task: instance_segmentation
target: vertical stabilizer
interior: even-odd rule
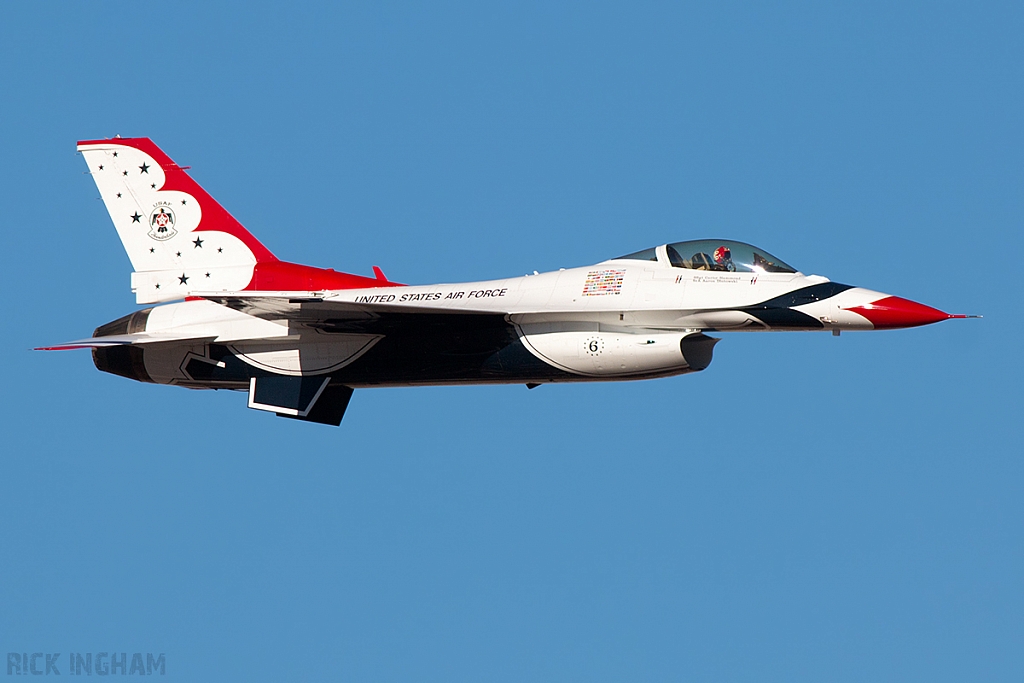
[[[140,304],[182,299],[192,291],[236,291],[244,289],[251,283],[256,263],[277,262],[276,257],[148,138],[114,138],[105,140],[82,141],[78,144],[133,267],[132,288]]]

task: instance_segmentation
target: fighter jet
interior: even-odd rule
[[[77,143],[132,264],[131,288],[143,308],[97,328],[91,337],[43,349],[90,348],[97,369],[139,381],[201,389],[247,391],[249,407],[308,422],[339,425],[355,388],[369,387],[472,384],[524,384],[531,389],[546,383],[648,379],[702,371],[709,366],[717,341],[709,332],[793,330],[832,332],[904,328],[970,316],[954,315],[906,299],[805,274],[763,249],[736,240],[704,239],[663,244],[587,266],[490,281],[409,286],[389,280],[376,265],[371,278],[279,260],[148,138],[114,138]]]

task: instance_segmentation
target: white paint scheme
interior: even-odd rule
[[[144,332],[131,337],[132,343],[147,344],[201,339],[230,344],[252,364],[286,374],[316,374],[356,359],[380,339],[380,335],[330,335],[327,340],[299,322],[301,309],[313,316],[334,317],[355,312],[453,312],[502,314],[516,326],[528,348],[540,358],[581,375],[626,375],[660,368],[685,367],[677,348],[680,337],[704,330],[764,330],[766,326],[736,308],[751,305],[827,279],[816,276],[761,274],[754,283],[749,274],[711,273],[620,260],[549,273],[493,281],[354,290],[282,292],[189,292],[194,296],[245,302],[248,313],[205,299],[166,304],[152,309]],[[866,319],[846,309],[883,298],[884,294],[855,287],[827,300],[794,308],[826,323],[826,329],[873,329]],[[621,293],[596,297],[581,295],[587,273],[610,264],[624,272]],[[584,350],[585,341],[596,335],[604,342],[605,358],[595,362]],[[89,340],[68,343],[88,345]]]
[[[614,321],[619,314],[628,312],[634,316],[634,325],[644,326],[648,323],[682,329],[690,326],[676,322],[685,315],[703,311],[749,306],[805,286],[829,281],[825,278],[795,274],[761,274],[753,284],[749,274],[711,273],[622,260],[604,262],[590,266],[510,279],[385,289],[345,290],[334,292],[277,292],[273,293],[237,292],[225,296],[254,297],[265,296],[287,298],[318,296],[326,301],[359,303],[363,297],[394,297],[394,299],[373,301],[366,307],[385,306],[394,311],[404,307],[436,311],[504,312],[514,316],[538,316],[561,320],[566,315],[575,320]],[[611,264],[625,272],[621,293],[595,297],[584,296],[582,292],[587,273]],[[466,296],[470,292],[495,291],[506,290],[505,295],[492,297]],[[441,294],[440,300],[414,300],[415,295]],[[199,291],[195,295],[215,297],[226,295]],[[463,292],[462,298],[450,299],[445,297]]]
[[[501,280],[392,288],[314,292],[273,292],[197,293],[215,298],[228,296],[249,302],[256,315],[274,319],[289,315],[281,308],[284,301],[297,298],[316,299],[312,309],[328,317],[331,312],[378,311],[498,313],[515,325],[526,348],[544,362],[582,377],[611,378],[681,371],[688,367],[680,351],[681,338],[706,330],[731,331],[762,331],[769,329],[755,317],[735,309],[752,305],[807,286],[829,282],[828,278],[800,274],[748,273],[722,273],[676,268],[664,263],[611,260],[587,267]],[[822,322],[825,329],[873,330],[868,320],[845,309],[885,297],[887,295],[856,287],[824,301],[795,308]],[[624,272],[620,293],[598,296],[582,295],[588,273],[608,266]],[[592,340],[599,348],[595,353],[588,350]]]
[[[250,249],[234,235],[212,230],[195,231],[202,219],[202,207],[196,198],[184,192],[164,190],[165,176],[163,169],[151,156],[133,147],[119,144],[116,138],[102,143],[79,145],[78,150],[82,153],[133,267],[131,286],[140,305],[181,299],[188,294],[188,288],[200,287],[209,291],[226,291],[242,289],[250,282],[256,260]],[[174,235],[166,239],[156,239],[151,236],[150,216],[164,204],[174,212]],[[193,241],[198,238],[202,241],[199,247]],[[186,284],[180,281],[181,276],[187,278]]]
[[[322,423],[338,425],[354,387],[481,383],[596,381],[658,377],[703,370],[711,361],[716,339],[701,334],[707,331],[767,331],[773,329],[868,330],[920,325],[956,316],[876,291],[833,284],[825,277],[800,273],[751,245],[725,240],[696,240],[669,244],[589,266],[490,281],[390,287],[381,274],[374,280],[289,264],[264,271],[264,263],[278,261],[175,165],[164,168],[145,149],[166,158],[148,139],[114,139],[78,145],[133,266],[131,282],[138,303],[163,304],[102,325],[96,337],[49,348],[91,348],[98,369],[138,380],[186,387],[249,390],[249,407]],[[259,282],[373,283],[366,289],[299,291],[246,291],[256,284],[257,253],[261,259]],[[290,399],[318,385],[317,394],[302,413]],[[258,392],[258,377],[269,378],[266,392]]]
[[[298,298],[322,300],[322,309],[379,311],[500,313],[519,324],[550,321],[591,322],[635,329],[692,330],[726,327],[746,327],[750,317],[739,318],[733,309],[756,304],[806,286],[828,282],[827,278],[797,274],[762,274],[753,283],[747,274],[725,274],[733,277],[710,280],[715,274],[677,268],[638,266],[622,261],[610,261],[591,266],[511,279],[405,287],[331,291],[271,292],[218,292],[196,291],[192,295],[218,300],[230,298],[246,301],[264,317],[283,315],[282,302]],[[587,273],[607,264],[614,264],[625,272],[621,294],[587,298],[581,294]],[[874,300],[887,295],[855,288],[841,295],[844,307],[856,306],[865,299]],[[847,324],[852,328],[872,329],[865,319],[850,319]],[[503,291],[504,296],[468,297],[467,292]],[[422,299],[423,295],[440,295],[440,298]]]

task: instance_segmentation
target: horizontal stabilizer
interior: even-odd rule
[[[214,340],[216,336],[205,336],[201,337],[187,336],[136,334],[125,334],[90,338],[72,341],[52,346],[37,347],[33,350],[68,350],[88,348],[99,348],[117,346],[149,344],[190,341],[199,344]]]

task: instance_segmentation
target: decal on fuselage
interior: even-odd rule
[[[626,270],[610,270],[589,271],[587,274],[583,289],[582,296],[588,296],[617,295],[621,293],[622,286]]]

